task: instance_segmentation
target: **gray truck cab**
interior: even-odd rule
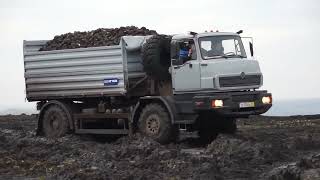
[[[181,93],[193,91],[207,91],[230,90],[256,89],[262,86],[262,73],[261,73],[258,61],[254,60],[248,60],[243,44],[239,35],[235,33],[204,33],[204,34],[184,36],[173,36],[173,48],[179,49],[181,44],[190,43],[191,56],[184,60],[179,55],[179,51],[176,51],[172,57],[172,73],[173,85],[175,93]],[[240,81],[236,81],[236,77],[240,77]],[[242,76],[244,80],[241,81]],[[233,83],[230,81],[234,79]]]
[[[185,35],[177,35],[173,36],[171,44],[171,69],[173,93],[176,97],[189,95],[190,102],[189,105],[193,107],[189,112],[197,110],[208,110],[217,112],[225,116],[233,116],[237,117],[246,116],[254,114],[260,114],[267,111],[271,107],[272,101],[271,94],[264,91],[257,91],[263,84],[263,77],[257,60],[248,58],[240,35],[236,33],[212,32],[198,34],[192,33]],[[253,56],[252,44],[250,44],[251,55]],[[189,54],[183,52],[187,50]],[[218,102],[215,108],[215,102]]]

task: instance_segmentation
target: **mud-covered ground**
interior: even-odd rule
[[[137,135],[133,138],[123,137],[112,141],[107,138],[88,136],[69,135],[57,140],[51,140],[35,136],[36,116],[19,115],[21,116],[0,116],[0,179],[147,179],[167,179],[171,180],[188,179],[269,179],[277,180],[320,179],[320,116],[276,117],[253,117],[247,120],[238,120],[239,132],[235,135],[219,135],[217,139],[209,145],[202,147],[197,146],[192,142],[196,140],[183,140],[177,144],[161,145],[153,141]]]

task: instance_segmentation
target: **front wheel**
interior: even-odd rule
[[[220,124],[220,131],[221,133],[230,134],[235,134],[237,132],[237,128],[236,119],[234,118],[222,118]]]
[[[200,139],[200,142],[204,144],[208,144],[215,140],[218,134],[217,130],[214,128],[210,128],[202,127],[200,130],[199,128],[198,135]]]
[[[140,116],[139,121],[139,129],[142,134],[149,137],[162,144],[166,144],[175,139],[174,134],[174,128],[171,122],[169,114],[164,107],[158,104],[152,103],[154,104],[149,104],[144,107]]]

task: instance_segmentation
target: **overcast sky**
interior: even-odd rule
[[[171,34],[183,33],[189,31],[202,32],[206,30],[214,30],[235,32],[241,29],[245,30],[243,36],[253,36],[256,56],[260,62],[261,69],[264,74],[264,88],[272,92],[275,100],[303,98],[320,98],[320,35],[320,0],[269,0],[265,1],[259,0],[201,0],[193,1],[181,0],[177,1],[169,0],[154,1],[148,0],[125,0],[117,1],[95,0],[86,1],[78,0],[0,0],[0,108],[25,107],[34,105],[25,103],[22,44],[23,40],[44,40],[51,39],[56,35],[68,32],[93,30],[102,27],[116,27],[129,25],[142,26],[156,30],[160,33]]]

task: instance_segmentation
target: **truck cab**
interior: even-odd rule
[[[174,35],[171,42],[171,65],[170,70],[172,77],[172,87],[173,93],[176,97],[189,95],[190,102],[189,105],[193,107],[193,111],[202,110],[214,111],[219,114],[224,116],[241,117],[246,117],[250,115],[264,113],[271,107],[272,101],[271,94],[264,91],[257,91],[263,84],[263,76],[260,70],[258,61],[253,58],[253,52],[252,43],[249,44],[251,58],[248,58],[242,39],[238,33],[212,32],[198,34],[192,33],[185,35]],[[189,54],[182,53],[187,50]]]

